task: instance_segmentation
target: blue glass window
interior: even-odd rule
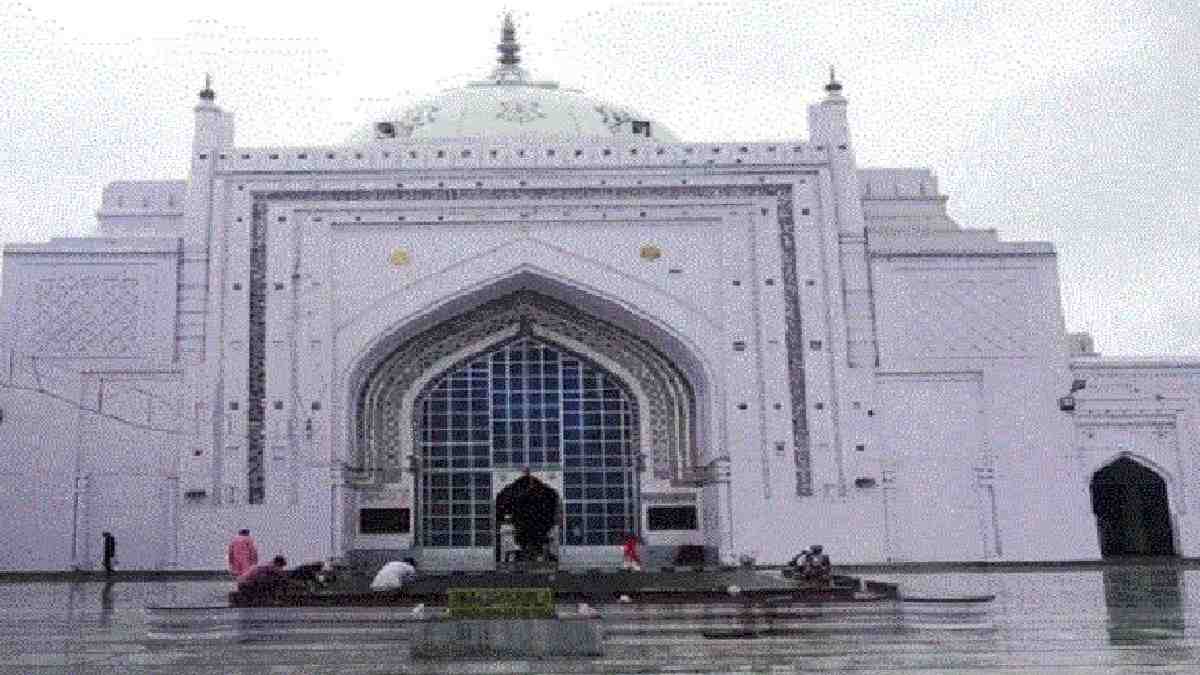
[[[602,369],[540,341],[522,337],[435,379],[418,404],[418,434],[421,456],[421,542],[427,546],[491,546],[493,539],[491,470],[501,468],[562,469],[564,478],[562,543],[569,545],[619,544],[635,527],[636,468],[630,442],[636,417],[631,399],[617,380]]]

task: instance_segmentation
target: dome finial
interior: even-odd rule
[[[501,41],[497,48],[501,55],[498,61],[502,66],[517,66],[520,62],[520,57],[518,53],[520,50],[520,46],[516,40],[515,33],[515,26],[512,20],[511,12],[506,12],[501,32]]]
[[[505,13],[501,31],[501,41],[497,46],[500,56],[497,60],[499,64],[492,73],[491,80],[498,84],[524,84],[527,80],[527,75],[524,69],[519,66],[521,59],[519,55],[520,47],[515,35],[516,30],[511,13]]]
[[[831,95],[837,95],[842,89],[841,83],[837,81],[835,74],[834,66],[830,65],[830,82],[825,86],[825,90]]]
[[[210,73],[205,73],[205,82],[204,89],[199,92],[199,98],[210,103],[215,99],[215,93],[212,88],[212,78]]]

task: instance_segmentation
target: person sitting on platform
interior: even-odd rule
[[[400,591],[406,578],[414,577],[417,573],[416,564],[413,558],[409,557],[399,561],[391,561],[385,564],[375,576],[370,585],[372,591]]]
[[[312,591],[325,587],[336,581],[336,573],[332,564],[328,561],[307,563],[296,567],[287,573],[288,578],[293,581],[304,585],[307,590]]]
[[[831,581],[831,562],[829,556],[823,553],[823,545],[813,545],[805,554],[801,574],[801,578],[814,584],[825,586],[829,585]]]
[[[281,555],[276,555],[270,564],[257,565],[237,578],[238,592],[245,596],[250,596],[274,599],[295,587],[289,580],[286,573],[287,559]]]

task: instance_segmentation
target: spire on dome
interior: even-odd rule
[[[527,72],[519,66],[521,60],[519,53],[521,48],[516,39],[516,29],[510,13],[506,13],[504,19],[501,30],[501,42],[496,46],[501,56],[497,59],[498,65],[492,73],[491,79],[498,83],[525,83],[527,79]]]
[[[212,79],[211,74],[207,73],[206,72],[204,89],[199,92],[199,98],[204,101],[211,103],[215,98],[215,93],[212,88]]]
[[[830,69],[830,82],[823,88],[831,95],[838,95],[843,88],[841,83],[836,80],[834,67],[831,64]]]
[[[520,50],[520,46],[516,40],[515,33],[515,26],[512,20],[511,13],[506,13],[504,19],[501,31],[501,41],[497,48],[501,55],[497,62],[505,66],[515,66],[520,63],[520,57],[518,53]]]

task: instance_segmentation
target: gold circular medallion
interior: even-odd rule
[[[394,266],[404,266],[410,262],[410,257],[408,252],[403,249],[394,249],[389,256],[389,262]]]
[[[640,250],[640,258],[650,261],[656,260],[662,256],[662,252],[660,248],[654,245],[643,245]]]

